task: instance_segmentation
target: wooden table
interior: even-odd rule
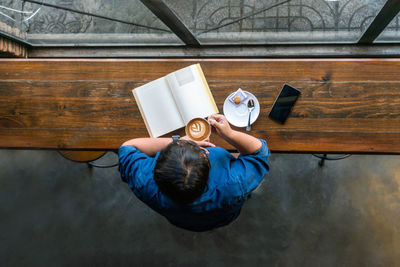
[[[261,107],[260,117],[253,125],[251,135],[266,139],[271,150],[276,152],[327,153],[371,153],[400,154],[400,59],[235,59],[41,59],[0,59],[0,148],[94,150],[116,150],[126,139],[148,136],[145,126],[131,92],[136,87],[188,65],[200,62],[220,111],[225,98],[240,87],[253,93],[259,100]],[[268,119],[268,113],[284,82],[301,90],[302,94],[285,125],[281,125]],[[218,145],[229,148],[224,141],[213,136],[212,140]]]

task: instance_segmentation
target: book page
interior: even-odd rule
[[[182,127],[185,125],[181,117],[165,77],[163,77],[132,90],[147,128],[151,137],[157,137]]]
[[[195,117],[200,117],[204,118],[213,114],[218,113],[218,109],[206,82],[203,74],[201,70],[200,65],[196,64],[176,71],[166,76],[174,98],[185,124]]]

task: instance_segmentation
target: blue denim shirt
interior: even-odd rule
[[[119,168],[122,180],[127,183],[135,195],[142,201],[154,210],[164,216],[173,224],[179,227],[194,231],[203,231],[226,225],[238,217],[242,206],[246,200],[248,196],[260,183],[269,170],[268,158],[270,152],[265,141],[260,139],[262,143],[261,148],[251,155],[240,155],[237,159],[224,149],[219,147],[208,147],[209,154],[210,168],[208,184],[206,191],[194,202],[184,206],[177,204],[160,192],[153,178],[153,170],[160,152],[153,157],[148,156],[133,146],[122,146],[119,150],[119,159],[120,163]]]

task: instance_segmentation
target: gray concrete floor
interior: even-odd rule
[[[222,266],[400,266],[400,156],[354,156],[341,161],[327,162],[323,168],[318,167],[318,160],[310,155],[272,154],[271,159],[271,171],[259,189],[245,205],[239,218],[229,226],[205,233],[194,233],[176,228],[135,198],[127,186],[121,182],[117,168],[107,169],[91,169],[86,165],[68,161],[55,151],[0,150],[0,266]],[[131,33],[145,31],[133,27],[69,13],[45,8],[26,28],[35,33],[103,33],[114,32]],[[328,30],[332,30],[335,20],[341,22],[336,25],[346,30],[351,26],[361,34],[365,17],[380,9],[384,1],[351,1],[340,17],[328,14],[323,17]],[[84,10],[154,26],[154,16],[144,16],[137,11],[136,1],[115,0],[111,1],[89,1],[90,5],[84,5]],[[208,14],[201,14],[193,9],[194,15],[178,11],[180,0],[168,2],[192,29],[203,25],[199,22],[220,23]],[[264,28],[275,29],[277,24],[268,18],[255,21]],[[79,1],[65,0],[62,4],[80,9],[82,5]],[[20,9],[22,2],[6,0],[1,4]],[[306,0],[300,3],[326,6],[326,2]],[[119,3],[131,3],[131,8],[117,9]],[[369,7],[368,12],[355,7],[366,2]],[[232,1],[226,1],[220,5],[230,6]],[[28,3],[25,5],[35,11],[35,6]],[[0,21],[11,22],[0,16]],[[110,155],[108,160],[116,160]]]
[[[86,164],[70,162],[54,151],[0,150],[0,266],[256,266],[400,266],[400,190],[400,156],[374,156],[356,155],[344,160],[327,162],[323,168],[318,167],[318,160],[310,155],[273,154],[270,159],[272,169],[261,186],[246,203],[238,220],[226,227],[203,233],[194,233],[176,228],[136,199],[127,186],[120,179],[117,168],[107,169],[89,169]],[[111,153],[106,160],[111,161],[115,159]]]

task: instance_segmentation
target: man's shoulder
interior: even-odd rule
[[[135,147],[130,145],[125,146],[121,146],[118,151],[119,161],[119,170],[121,174],[123,181],[128,182],[135,183],[135,187],[143,186],[152,174],[158,154],[154,157],[148,156]]]
[[[221,147],[215,146],[217,147],[206,147],[207,150],[214,153],[227,154],[225,153],[230,154],[228,153],[230,152],[225,149]]]

